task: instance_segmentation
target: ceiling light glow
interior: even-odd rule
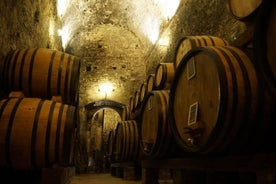
[[[64,15],[68,7],[68,6],[71,2],[71,0],[57,0],[57,12],[59,17],[60,15],[60,17]]]
[[[164,17],[165,18],[171,19],[174,15],[179,5],[180,1],[181,0],[156,0],[159,7],[162,13],[162,14]]]
[[[159,28],[160,24],[159,21],[154,18],[149,17],[145,20],[144,25],[144,31],[147,36],[152,43],[154,44],[157,40],[159,36]]]
[[[100,84],[99,88],[99,92],[103,94],[104,95],[109,95],[113,90],[113,85],[111,83],[107,82]]]

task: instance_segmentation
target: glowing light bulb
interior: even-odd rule
[[[99,86],[99,90],[102,94],[106,95],[110,94],[113,90],[113,86],[109,83],[107,83],[109,82],[103,83]]]

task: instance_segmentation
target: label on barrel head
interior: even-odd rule
[[[196,123],[197,121],[198,106],[198,102],[193,103],[191,106],[190,104],[189,111],[188,122],[188,126],[189,126]]]
[[[187,63],[187,80],[189,80],[193,78],[196,74],[195,67],[194,57],[192,57]]]

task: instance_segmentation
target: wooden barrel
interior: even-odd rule
[[[145,102],[142,107],[141,112],[141,119],[139,133],[140,134],[141,150],[144,156],[150,158],[154,159],[168,157],[170,153],[170,149],[172,137],[171,130],[169,126],[168,119],[169,94],[169,90],[156,90],[149,93],[146,97]]]
[[[260,6],[262,4],[262,0],[249,0],[245,1],[235,0],[228,0],[228,3],[229,9],[231,13],[237,20],[246,21],[248,20],[255,15],[257,10]]]
[[[139,118],[141,106],[140,97],[140,92],[141,91],[137,90],[134,92],[133,99],[133,107],[132,111],[130,115],[130,119],[137,120]]]
[[[139,161],[140,150],[139,143],[139,137],[137,124],[135,120],[127,120],[129,121],[124,121],[118,122],[118,123],[115,129],[113,148],[112,147],[114,160],[116,162]]]
[[[129,139],[129,152],[127,156],[128,159],[126,160],[130,161],[139,162],[140,160],[140,144],[138,128],[137,122],[134,120],[128,120],[126,126],[127,124],[129,132],[128,135],[130,136],[126,136],[126,139]]]
[[[276,5],[275,1],[268,1],[263,2],[258,13],[254,32],[253,41],[253,48],[255,60],[257,67],[259,71],[260,75],[266,84],[266,85],[272,94],[274,99],[276,98],[276,41]]]
[[[140,85],[139,92],[140,90],[140,95],[139,100],[140,104],[142,104],[144,100],[147,93],[147,83],[143,83]]]
[[[153,91],[151,90],[155,90],[154,82],[155,80],[155,74],[149,74],[147,78],[147,82],[146,80],[147,86],[147,93]]]
[[[259,81],[258,75],[253,64],[247,54],[240,49],[230,46],[209,46],[196,49],[194,49],[184,58],[177,71],[171,88],[169,114],[173,134],[175,138],[184,152],[203,154],[221,154],[262,151],[263,146],[275,147],[269,136],[275,133],[268,133],[274,129],[271,120],[264,118],[263,114],[269,110],[273,110],[273,106],[269,103],[264,103],[264,97],[263,89]],[[269,112],[267,117],[271,116]]]
[[[20,91],[13,91],[9,93],[8,98],[23,98],[24,96],[24,94]]]
[[[121,116],[122,121],[125,121],[130,119],[130,109],[129,105],[125,105],[124,107],[123,105],[123,108]]]
[[[2,87],[7,94],[11,91],[22,91],[26,97],[36,97],[50,100],[54,96],[62,96],[63,103],[74,105],[76,104],[78,95],[77,96],[78,89],[80,64],[80,60],[76,57],[63,52],[44,48],[32,48],[28,49],[23,49],[13,50],[9,52],[0,67],[1,75]]]
[[[75,107],[64,104],[38,98],[9,98],[0,101],[0,166],[10,168],[27,170],[29,169],[51,167],[54,163],[63,166],[73,165],[74,150],[74,146],[75,132],[74,134],[76,116]]]
[[[130,109],[129,107],[130,111],[129,109],[130,113],[130,118],[128,119],[133,119],[134,120],[135,118],[136,120],[139,114],[139,108],[136,108],[135,105],[135,96],[131,96],[130,99],[130,103],[129,101],[130,104],[129,105]]]
[[[134,98],[132,95],[129,99],[129,110],[131,114],[134,110]]]
[[[155,85],[157,90],[164,89],[169,89],[170,87],[171,82],[173,81],[174,73],[174,63],[159,63],[156,68],[155,73],[155,78],[154,85]]]
[[[134,110],[138,108],[139,108],[140,104],[140,91],[138,90],[136,90],[133,96],[134,96]]]
[[[199,36],[186,36],[181,39],[178,44],[176,51],[174,61],[174,65],[176,69],[182,60],[185,55],[192,49],[197,47],[206,46],[223,46],[228,45],[228,42],[221,38],[213,36],[201,35],[197,35]]]

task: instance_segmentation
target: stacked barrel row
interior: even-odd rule
[[[139,161],[139,159],[147,157],[152,158],[161,158],[168,155],[167,151],[171,150],[169,154],[173,154],[173,152],[178,149],[173,143],[173,137],[168,120],[168,113],[170,89],[174,76],[176,63],[171,62],[164,63],[160,63],[157,65],[154,73],[148,75],[144,83],[141,84],[139,89],[134,92],[133,96],[130,97],[129,104],[124,107],[122,114],[122,121],[117,124],[116,130],[111,130],[109,134],[108,147],[108,155],[116,162]],[[196,47],[199,44],[221,44],[225,46],[226,42],[220,38],[207,36],[196,36],[194,37],[187,37],[185,38],[181,47]],[[134,159],[129,160],[125,155],[127,141],[118,141],[118,137],[123,137],[119,139],[131,139],[131,137],[124,137],[129,136],[137,136],[138,150],[139,156]],[[126,133],[129,129],[125,124],[130,122],[132,122],[138,130],[134,133]],[[185,48],[186,51],[178,51],[183,55],[189,49]],[[124,130],[117,131],[121,129]]]
[[[187,153],[200,154],[223,154],[267,152],[275,152],[274,134],[275,128],[275,101],[276,97],[275,88],[275,79],[276,73],[275,62],[276,58],[275,53],[275,26],[274,24],[276,3],[269,1],[264,1],[260,6],[257,16],[256,23],[253,36],[250,41],[254,48],[227,46],[210,46],[193,49],[184,55],[176,69],[174,80],[171,88],[169,114],[170,116],[170,123],[174,137],[181,149]],[[237,6],[240,6],[237,0]]]
[[[51,167],[54,165],[69,166],[74,164],[74,153],[75,131],[77,116],[78,80],[80,65],[80,60],[75,56],[59,51],[43,48],[32,48],[28,49],[23,49],[13,50],[9,52],[4,60],[0,62],[1,80],[1,89],[3,89],[5,94],[0,103],[0,167],[24,170]]]
[[[79,58],[61,51],[44,48],[30,48],[26,49],[22,49],[12,50],[7,54],[5,59],[1,63],[1,89],[3,89],[5,94],[8,94],[13,91],[20,91],[27,97],[37,97],[50,100],[54,96],[60,96],[62,103],[73,105],[77,105],[78,95],[78,90],[80,63]]]
[[[125,110],[125,120],[137,121],[140,148],[142,153],[142,158],[150,158],[155,159],[159,158],[192,155],[204,155],[208,154],[219,155],[267,152],[274,152],[276,147],[274,142],[275,120],[275,99],[273,76],[275,72],[275,48],[270,40],[275,40],[274,34],[270,33],[275,30],[272,23],[274,19],[273,8],[269,7],[267,1],[260,10],[264,8],[270,12],[266,14],[268,24],[261,34],[258,26],[254,31],[253,48],[235,46],[220,38],[206,35],[192,36],[185,36],[179,43],[176,49],[174,62],[159,63],[154,73],[148,75],[146,82],[141,84],[141,88],[136,90]],[[270,2],[270,6],[275,7],[275,3]],[[259,42],[264,47],[260,48]]]
[[[110,130],[108,135],[107,146],[107,151],[106,156],[108,160],[110,163],[117,162],[128,162],[139,163],[140,159],[141,159],[140,142],[139,138],[138,125],[136,121],[134,120],[127,120],[123,121],[123,120],[119,122],[118,122],[116,127],[114,130]]]
[[[224,154],[234,154],[264,152],[274,151],[276,147],[274,141],[275,121],[275,95],[274,91],[275,65],[275,37],[272,33],[275,29],[272,23],[274,19],[273,8],[269,7],[267,1],[262,8],[270,11],[266,15],[268,25],[263,25],[261,30],[256,26],[253,42],[253,48],[235,46],[218,37],[205,35],[189,36],[184,36],[179,42],[172,62],[159,63],[156,67],[154,73],[149,74],[145,80],[130,98],[123,111],[123,122],[128,121],[135,122],[138,130],[141,158],[150,158],[155,159],[167,157],[176,157],[189,155]],[[275,3],[270,2],[270,6],[275,7]],[[264,14],[264,10],[260,9],[260,13]],[[118,157],[118,150],[114,153]],[[259,20],[258,24],[264,22]],[[266,72],[262,71],[265,67]]]

